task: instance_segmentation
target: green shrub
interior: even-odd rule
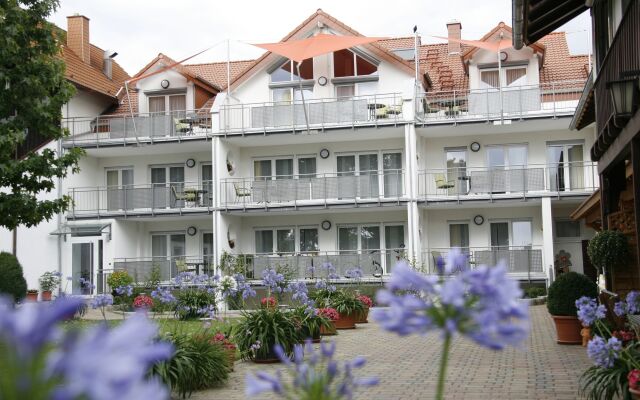
[[[613,268],[625,265],[628,261],[629,255],[629,250],[628,241],[624,234],[618,231],[610,230],[604,230],[599,232],[589,241],[587,253],[593,265],[601,271],[603,267],[609,270]]]
[[[291,312],[291,316],[294,320],[295,324],[300,326],[300,334],[305,340],[310,338],[315,339],[320,337],[320,333],[321,327],[330,328],[332,324],[330,320],[324,315],[313,313],[308,313],[305,306],[295,308]]]
[[[295,323],[295,319],[291,313],[281,311],[278,309],[259,309],[259,310],[248,312],[243,312],[241,320],[234,328],[233,332],[234,341],[237,345],[243,359],[266,358],[271,358],[275,357],[273,350],[274,345],[279,344],[282,346],[286,354],[291,354],[294,345],[303,341],[302,333],[299,326]],[[259,348],[252,351],[252,345],[259,343]]]
[[[174,310],[176,318],[183,320],[195,319],[207,316],[207,312],[203,312],[204,309],[215,308],[216,305],[215,294],[210,292],[204,288],[187,288],[179,291],[175,294],[176,302]]]
[[[108,284],[111,289],[115,289],[115,288],[129,285],[133,283],[133,278],[129,275],[127,271],[122,270],[118,270],[113,272],[112,274],[108,276],[107,281]]]
[[[23,270],[16,257],[11,254],[3,251],[0,255],[0,293],[10,295],[16,303],[26,297],[27,287],[26,281],[23,274]]]
[[[198,333],[191,335],[172,333],[164,335],[162,339],[171,342],[175,348],[175,352],[171,360],[155,364],[151,371],[173,390],[184,398],[191,395],[193,391],[219,386],[227,381],[231,367],[229,358],[223,347],[212,340],[213,335],[209,333]]]
[[[527,298],[535,298],[546,295],[547,294],[546,289],[545,287],[539,286],[530,286],[532,287],[525,288],[524,291],[524,297]]]
[[[576,316],[577,310],[575,305],[575,301],[583,296],[594,298],[598,295],[598,286],[586,276],[575,272],[569,272],[561,275],[551,284],[548,290],[547,307],[551,315],[566,316]]]

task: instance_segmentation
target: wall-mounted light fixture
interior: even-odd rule
[[[616,80],[607,82],[607,88],[610,92],[614,110],[614,125],[619,128],[622,128],[626,122],[635,112],[638,106],[638,78],[626,78],[624,79]]]

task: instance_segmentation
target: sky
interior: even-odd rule
[[[446,23],[455,19],[462,23],[462,39],[478,39],[502,21],[511,26],[511,0],[315,0],[236,0],[232,1],[202,0],[61,0],[59,9],[48,19],[66,30],[66,16],[78,13],[90,18],[90,41],[99,47],[118,52],[116,60],[129,74],[134,74],[161,52],[177,60],[183,59],[209,47],[214,47],[188,63],[222,61],[227,61],[227,39],[229,44],[229,52],[231,60],[254,59],[263,52],[248,43],[277,42],[319,8],[364,35],[395,37],[412,35],[412,28],[416,25],[424,43],[442,41],[429,35],[447,36]],[[558,30],[566,31],[571,54],[587,54],[590,44],[590,18],[586,12]]]

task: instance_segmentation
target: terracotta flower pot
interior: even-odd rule
[[[369,307],[365,307],[363,311],[358,313],[357,312],[356,324],[367,323],[368,323],[368,321]]]
[[[632,399],[636,400],[640,400],[640,390],[629,388],[629,391],[632,397]]]
[[[43,291],[41,297],[42,301],[51,301],[52,296],[52,292],[50,291]]]
[[[27,292],[26,299],[26,301],[31,302],[37,302],[38,298],[38,293],[37,291],[35,292]]]
[[[276,356],[274,352],[270,351],[267,355],[257,355],[253,358],[253,362],[255,363],[262,364],[269,364],[278,363],[282,361]]]
[[[582,325],[576,316],[558,316],[552,315],[556,327],[557,337],[557,344],[582,344],[583,340],[581,334]]]
[[[336,335],[337,332],[336,331],[335,321],[331,321],[330,324],[331,326],[327,328],[326,328],[323,326],[320,327],[320,334],[324,336],[335,335]]]
[[[344,314],[340,313],[340,316],[338,320],[334,322],[336,329],[354,329],[356,328],[355,323],[356,325],[356,317],[355,313],[349,314]]]
[[[590,327],[583,327],[581,330],[582,342],[582,346],[585,347],[587,346],[589,341],[593,338],[592,334],[591,329]]]

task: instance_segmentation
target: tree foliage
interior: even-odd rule
[[[26,296],[27,286],[26,281],[23,274],[23,270],[16,257],[9,253],[3,252],[0,255],[0,295],[4,294],[9,295],[12,297],[14,301],[20,301]]]
[[[56,187],[56,180],[78,170],[78,160],[82,153],[81,149],[72,149],[60,154],[50,149],[44,149],[38,152],[31,152],[21,159],[17,159],[17,150],[27,137],[27,133],[51,140],[60,139],[68,133],[60,126],[63,105],[69,101],[74,93],[74,87],[64,76],[65,65],[61,57],[61,32],[45,19],[58,7],[58,0],[5,0],[0,2],[0,187],[4,188],[0,194],[0,225],[12,230],[19,225],[33,226],[67,209],[71,200],[66,196],[49,200],[37,199],[38,194],[50,192]]]
[[[599,232],[589,241],[587,253],[593,265],[600,269],[604,268],[608,269],[619,267],[626,265],[629,259],[629,249],[628,240],[622,232],[614,230],[604,230]]]

